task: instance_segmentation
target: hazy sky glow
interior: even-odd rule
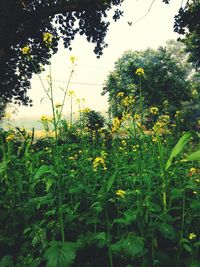
[[[73,55],[77,57],[77,65],[69,89],[75,91],[77,98],[85,98],[85,107],[89,107],[98,111],[107,110],[107,96],[101,96],[102,89],[104,81],[109,73],[113,69],[114,63],[126,50],[143,50],[149,47],[156,48],[161,45],[165,45],[166,41],[170,39],[177,39],[178,35],[173,32],[174,17],[177,13],[181,5],[182,0],[171,0],[169,5],[164,4],[161,0],[156,0],[147,16],[134,24],[134,22],[146,14],[153,0],[125,0],[122,6],[125,16],[115,23],[114,20],[111,24],[106,40],[109,46],[105,49],[102,57],[98,60],[93,51],[94,45],[88,43],[84,37],[77,37],[72,44],[73,51],[66,50],[61,45],[58,53],[53,56],[51,66],[55,89],[54,90],[55,102],[61,102],[63,97],[59,87],[65,88],[69,76],[70,56]],[[38,117],[42,115],[46,115],[51,114],[50,102],[45,98],[45,93],[37,76],[35,75],[32,80],[32,88],[28,94],[33,101],[34,107],[20,107],[17,117]],[[45,80],[50,71],[48,65],[46,71],[41,74],[42,79],[44,79],[44,83],[47,85]],[[65,114],[69,113],[69,101],[66,101],[66,105],[64,109]],[[129,27],[128,21],[133,23]],[[77,106],[74,102],[74,109]]]

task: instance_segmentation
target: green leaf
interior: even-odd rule
[[[55,177],[56,175],[56,174],[54,170],[53,171],[53,166],[51,165],[43,165],[38,168],[40,169],[37,169],[37,170],[34,177],[37,181],[39,179],[45,174],[47,174],[52,173]]]
[[[183,247],[187,252],[191,253],[192,251],[192,249],[189,244],[185,243],[184,242]]]
[[[172,150],[169,158],[165,166],[165,170],[169,170],[168,169],[171,165],[174,158],[182,151],[185,146],[189,141],[192,135],[192,132],[188,132],[186,133],[180,138],[178,142]]]
[[[97,245],[99,248],[103,248],[106,244],[107,246],[108,240],[108,238],[105,232],[99,232],[101,233],[97,233],[95,237],[95,240],[97,241]]]
[[[9,255],[7,255],[3,257],[0,262],[0,267],[9,267],[13,266],[13,264],[12,257]]]
[[[116,176],[117,173],[115,172],[109,179],[107,183],[106,192],[106,194],[109,192],[113,185],[115,180]]]
[[[124,216],[123,218],[115,219],[114,222],[115,223],[121,224],[126,226],[130,224],[135,221],[137,217],[137,213],[139,213],[135,210],[132,210],[130,209],[124,212]]]
[[[143,240],[139,237],[137,236],[133,233],[134,234],[130,234],[127,238],[123,238],[117,242],[115,244],[111,245],[111,249],[112,249],[114,253],[121,254],[125,254],[125,256],[132,258],[136,257],[140,257],[145,254],[144,244]]]
[[[187,157],[187,161],[193,161],[200,160],[200,150],[198,151],[197,151],[191,154]]]
[[[39,258],[37,258],[33,260],[29,266],[30,267],[38,267],[40,265],[41,261]]]
[[[76,243],[70,242],[66,242],[63,244],[62,242],[54,241],[53,241],[49,244],[51,244],[50,248],[47,249],[44,255],[44,257],[47,262],[47,263],[46,267],[71,267],[74,262],[76,256],[76,252],[78,247],[78,244]]]
[[[170,194],[171,198],[174,199],[182,199],[183,198],[184,190],[185,189],[176,188],[172,188]]]
[[[200,211],[200,200],[198,199],[194,200],[193,200],[190,206],[192,210],[195,210],[193,211],[197,212],[197,215]]]
[[[174,228],[170,225],[166,223],[161,223],[159,226],[159,230],[162,235],[166,238],[172,240],[174,240],[176,237],[176,233]]]

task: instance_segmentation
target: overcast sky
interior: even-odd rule
[[[178,35],[173,32],[174,17],[181,6],[182,0],[171,0],[169,5],[164,4],[161,0],[124,0],[122,7],[124,11],[124,16],[115,23],[114,20],[111,24],[106,39],[109,46],[105,49],[102,57],[98,60],[93,51],[94,45],[88,43],[84,37],[77,36],[72,45],[73,51],[66,50],[61,45],[58,53],[53,56],[51,65],[54,84],[54,94],[56,102],[62,102],[62,94],[59,87],[65,88],[69,75],[70,57],[73,54],[77,59],[77,65],[69,89],[75,91],[77,98],[85,98],[85,107],[89,107],[98,111],[106,111],[108,106],[107,101],[107,96],[101,96],[103,84],[109,72],[113,70],[114,62],[127,50],[143,50],[149,47],[156,48],[161,45],[165,45],[166,41],[170,39],[177,39]],[[36,117],[51,114],[50,102],[45,98],[45,93],[37,76],[34,76],[31,83],[32,87],[28,94],[33,101],[34,107],[19,107],[17,117]],[[49,70],[48,66],[45,72],[40,76],[45,80]],[[67,101],[64,109],[65,113],[69,113],[69,102]],[[149,13],[145,16],[152,3],[153,4]],[[132,26],[129,26],[128,22],[132,22]],[[144,19],[139,19],[144,16]],[[74,109],[76,105],[74,102]]]

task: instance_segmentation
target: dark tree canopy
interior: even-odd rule
[[[77,33],[81,35],[85,35],[89,42],[95,43],[95,47],[94,51],[99,57],[102,53],[102,50],[108,45],[103,41],[108,29],[109,23],[106,19],[108,11],[114,6],[116,7],[113,19],[117,20],[123,13],[117,8],[124,0],[33,0],[0,0],[0,90],[2,101],[7,102],[13,100],[18,103],[28,104],[31,102],[26,93],[30,86],[30,79],[35,70],[28,57],[22,54],[21,49],[26,46],[30,46],[31,56],[37,70],[41,64],[48,64],[51,55],[57,52],[58,46],[58,41],[62,39],[65,47],[70,48],[71,42]],[[43,33],[47,32],[53,34],[53,41],[50,49],[43,43]]]
[[[27,96],[27,91],[30,87],[30,80],[35,70],[29,59],[22,53],[21,49],[25,46],[29,46],[31,50],[32,59],[38,71],[40,64],[48,64],[52,54],[56,53],[58,48],[58,41],[62,39],[65,47],[71,48],[71,42],[77,34],[85,35],[88,41],[94,43],[95,47],[94,51],[98,57],[102,54],[103,49],[107,46],[104,39],[109,27],[109,22],[107,19],[107,13],[112,7],[116,7],[112,19],[117,20],[122,14],[120,8],[120,4],[125,0],[0,0],[0,91],[1,101],[8,102],[12,100],[17,103],[28,104],[32,102]],[[185,7],[181,8],[175,19],[175,31],[182,33],[189,30],[186,36],[186,43],[189,51],[192,51],[192,60],[197,62],[200,66],[200,61],[198,61],[200,57],[200,30],[199,1],[194,0],[187,3]],[[53,41],[50,49],[44,44],[42,35],[45,31],[53,34]],[[168,5],[171,0],[160,0]]]
[[[185,43],[187,52],[190,52],[190,55],[189,60],[194,63],[195,63],[197,69],[198,68],[200,67],[200,1],[198,0],[194,0],[192,1],[187,1],[187,3],[184,7],[180,8],[179,13],[175,17],[174,31],[180,34],[184,35],[184,38],[181,40]]]

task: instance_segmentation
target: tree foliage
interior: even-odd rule
[[[110,23],[107,19],[107,13],[112,7],[116,7],[112,19],[117,20],[123,14],[119,7],[124,0],[30,0],[0,0],[0,53],[0,85],[1,101],[6,103],[12,100],[16,103],[30,104],[31,100],[27,96],[27,91],[30,87],[30,81],[32,74],[40,69],[40,64],[48,64],[52,54],[57,52],[59,39],[62,39],[65,47],[71,48],[71,41],[75,38],[76,34],[85,35],[88,41],[95,44],[94,52],[99,56],[101,55],[103,50],[107,45],[104,40],[106,34]],[[197,66],[200,66],[200,20],[199,13],[200,5],[199,1],[187,1],[186,5],[180,9],[178,14],[175,18],[174,30],[181,34],[187,34],[184,40],[188,49],[191,53],[190,59],[195,62]],[[53,41],[50,50],[44,43],[42,39],[42,33],[47,32],[53,34]],[[36,70],[28,59],[21,52],[21,48],[28,45],[31,50],[32,60],[35,64]],[[168,5],[171,0],[161,0]]]
[[[12,100],[18,103],[28,104],[32,102],[27,96],[27,91],[30,87],[30,79],[33,73],[40,69],[40,64],[48,64],[51,55],[57,52],[58,48],[58,41],[62,39],[65,47],[71,48],[71,43],[76,34],[85,35],[88,41],[95,44],[94,52],[99,56],[102,54],[102,50],[108,45],[103,41],[110,24],[106,18],[108,12],[114,5],[116,8],[112,19],[116,20],[122,15],[122,11],[117,8],[123,0],[36,0],[0,0],[0,54],[0,90],[2,101],[6,102]],[[47,32],[52,33],[53,37],[51,48],[47,47],[43,41],[43,32]],[[32,60],[35,66],[35,69],[27,56],[22,54],[21,49],[26,46],[30,47]]]
[[[189,100],[191,95],[191,91],[189,78],[189,74],[192,69],[190,64],[186,62],[187,55],[183,53],[183,50],[174,50],[177,46],[172,42],[166,47],[161,47],[156,50],[151,49],[147,49],[143,51],[127,51],[116,61],[114,70],[109,75],[105,83],[105,86],[102,94],[109,93],[110,112],[115,116],[121,116],[124,111],[128,108],[136,111],[140,103],[140,99],[142,94],[143,102],[143,106],[148,108],[152,106],[159,107],[160,110],[164,110],[166,103],[171,111],[175,110],[181,107],[182,103]],[[135,73],[138,68],[144,68],[145,76],[139,76]],[[140,94],[140,85],[141,87],[141,95]]]
[[[91,110],[85,114],[86,128],[87,126],[90,131],[97,131],[99,129],[104,127],[104,122],[105,122],[104,118],[101,114],[101,113],[94,110]]]
[[[180,8],[179,12],[175,17],[174,30],[180,34],[185,36],[182,39],[186,46],[186,51],[190,52],[190,56],[189,60],[195,63],[196,67],[199,68],[200,66],[200,14],[200,1],[198,0],[194,0],[192,1],[187,1],[187,4],[183,7]]]

